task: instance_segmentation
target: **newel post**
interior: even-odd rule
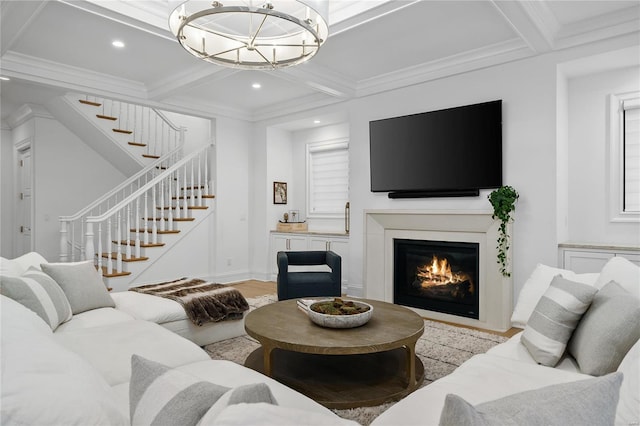
[[[61,226],[60,231],[60,262],[67,262],[69,256],[68,249],[68,225],[65,220],[61,220],[60,223]]]
[[[86,222],[85,245],[85,260],[93,260],[95,256],[94,233],[93,229],[94,225],[92,222]]]

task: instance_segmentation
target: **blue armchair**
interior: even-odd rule
[[[277,279],[277,286],[278,300],[283,300],[295,298],[320,296],[341,297],[341,257],[332,251],[290,251],[277,253],[278,274]],[[289,272],[289,266],[307,266],[328,265],[331,271],[311,271]]]

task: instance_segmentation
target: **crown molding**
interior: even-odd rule
[[[43,106],[32,104],[24,104],[10,116],[6,120],[10,128],[13,129],[33,118],[38,118],[55,119]]]
[[[534,55],[530,48],[520,39],[514,39],[477,49],[434,61],[429,62],[372,78],[358,81],[357,97],[368,96],[385,91],[397,89],[438,79],[495,65],[526,58]]]
[[[329,97],[323,94],[317,93],[285,102],[279,103],[277,109],[272,106],[266,107],[255,111],[251,116],[251,121],[261,121],[268,120],[291,115],[298,113],[323,107],[330,105],[334,105],[344,101],[340,99]]]
[[[113,76],[38,58],[31,56],[9,51],[2,58],[1,68],[3,73],[10,77],[19,78],[28,81],[56,86],[66,89],[84,92],[97,93],[108,96],[134,96],[146,98],[147,92],[144,84],[130,80],[117,78]]]

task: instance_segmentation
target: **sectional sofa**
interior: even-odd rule
[[[91,269],[91,264],[43,265],[48,274],[39,269],[44,259],[35,252],[15,260],[2,259],[0,308],[2,370],[1,375],[0,425],[95,425],[166,424],[195,425],[268,424],[297,425],[301,423],[323,425],[353,425],[307,397],[257,372],[229,361],[213,360],[198,345],[155,323],[138,319],[117,308],[107,290],[90,286],[97,281],[86,275]],[[72,295],[69,282],[84,275],[84,291]],[[52,277],[67,277],[67,281],[59,285]]]
[[[138,319],[118,309],[110,294],[95,288],[73,295],[71,282],[77,277],[60,272],[61,265],[42,265],[39,255],[33,254],[14,260],[0,259],[2,292],[13,297],[0,296],[2,367],[0,424],[52,424],[159,424],[278,425],[355,425],[304,396],[259,373],[228,361],[212,360],[199,346],[155,323]],[[613,258],[599,274],[577,274],[540,264],[523,287],[511,321],[524,331],[484,354],[474,356],[451,374],[415,392],[395,404],[374,421],[372,426],[520,424],[601,424],[636,425],[640,423],[640,268],[624,258]],[[25,293],[15,290],[26,284],[31,290]],[[86,268],[72,263],[71,268]],[[83,287],[91,280],[84,277]]]

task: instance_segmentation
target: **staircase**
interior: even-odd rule
[[[171,125],[157,126],[157,121],[164,122],[166,118],[151,113],[152,109],[101,99],[79,98],[76,102],[95,109],[95,118],[87,116],[87,120],[100,120],[108,123],[114,134],[126,135],[126,144],[133,148],[132,156],[138,155],[149,163],[124,182],[74,215],[60,218],[60,261],[67,262],[93,260],[107,287],[117,291],[125,290],[142,274],[155,264],[212,213],[214,197],[211,193],[210,175],[209,171],[212,157],[212,146],[207,146],[184,157],[182,149],[182,137],[184,130]],[[120,113],[125,113],[125,119],[120,118]],[[155,133],[154,126],[161,130]],[[135,149],[143,150],[136,154]],[[116,140],[113,144],[122,143]]]

